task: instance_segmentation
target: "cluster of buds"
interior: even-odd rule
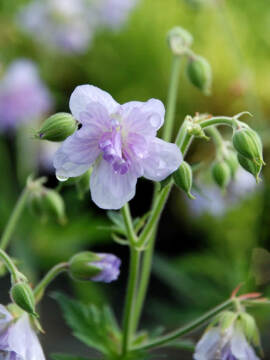
[[[43,184],[47,179],[42,178],[34,181],[29,178],[27,186],[29,191],[28,202],[29,207],[32,214],[38,217],[42,222],[46,222],[50,219],[54,220],[56,218],[59,223],[62,224],[66,224],[65,206],[64,202],[61,196],[57,191],[50,189],[46,188]]]
[[[255,177],[257,182],[259,181],[259,176],[263,165],[265,165],[263,158],[262,142],[258,134],[254,130],[250,128],[245,124],[238,122],[238,128],[234,132],[232,140],[234,148],[237,152],[238,161],[243,168],[247,171],[251,173]]]
[[[212,72],[211,67],[208,61],[203,57],[196,54],[191,50],[191,46],[193,42],[193,39],[190,33],[186,30],[180,27],[176,27],[169,31],[168,36],[168,42],[172,52],[176,56],[187,56],[188,60],[187,62],[186,69],[187,76],[191,83],[206,95],[210,95],[211,91],[212,81]]]

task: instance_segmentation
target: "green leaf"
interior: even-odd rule
[[[60,293],[53,294],[53,296],[58,302],[62,309],[67,324],[72,328],[74,336],[88,346],[94,348],[104,354],[111,356],[117,353],[120,346],[121,334],[118,325],[110,308],[106,306],[99,308],[93,305],[86,305],[78,301],[73,300]]]

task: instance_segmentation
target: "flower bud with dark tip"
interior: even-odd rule
[[[117,279],[119,275],[120,271],[119,269],[121,262],[119,258],[112,254],[99,253],[87,252],[82,252],[75,255],[70,259],[69,264],[69,272],[72,278],[76,280],[83,281],[90,281],[103,282],[108,283]]]
[[[193,177],[192,170],[190,166],[187,162],[183,161],[179,168],[173,173],[173,178],[176,185],[183,190],[187,194],[190,199],[195,199],[195,197],[191,194],[192,182]]]
[[[192,35],[186,30],[180,27],[174,27],[174,28],[170,30],[167,36],[169,45],[174,55],[180,55],[185,54],[186,50],[192,45],[193,39]]]
[[[231,172],[230,168],[226,162],[224,161],[217,161],[219,162],[215,162],[212,167],[212,174],[213,178],[216,183],[221,189],[225,189],[229,183],[231,179]]]
[[[258,134],[253,130],[247,127],[246,127],[235,131],[232,139],[233,145],[237,152],[242,156],[250,160],[251,160],[259,165],[263,165],[264,164],[262,152],[262,145],[261,140]]]
[[[45,120],[40,130],[37,132],[36,137],[42,140],[47,140],[56,142],[60,142],[65,140],[69,136],[73,134],[77,129],[77,123],[75,119],[71,114],[67,113],[58,113],[51,116]]]
[[[237,157],[240,165],[247,171],[252,174],[255,178],[257,183],[260,181],[260,177],[259,176],[262,168],[262,164],[259,164],[239,154],[238,153]]]
[[[35,311],[35,300],[33,292],[30,286],[25,282],[20,282],[18,283],[17,283],[12,286],[10,294],[12,301],[22,309],[28,313],[34,316],[37,316],[37,313]]]
[[[200,90],[206,95],[210,95],[211,91],[212,81],[212,72],[211,67],[207,60],[204,58],[200,56],[196,56],[194,57],[190,57],[187,66],[187,75],[191,83]]]
[[[239,166],[238,160],[237,158],[237,154],[233,151],[229,151],[224,158],[225,163],[226,162],[230,169],[231,173],[231,177],[234,178]]]

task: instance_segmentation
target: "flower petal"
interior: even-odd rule
[[[4,306],[0,304],[0,332],[2,332],[13,319],[13,317],[9,312]]]
[[[10,329],[8,341],[9,343],[9,351],[16,354],[20,359],[25,360],[46,360],[42,349],[36,334],[31,326],[28,315],[21,315],[21,318],[15,322]],[[14,358],[17,359],[17,357]]]
[[[55,167],[57,176],[65,178],[72,177],[80,176],[89,169],[99,155],[100,151],[98,144],[100,133],[98,129],[94,132],[92,127],[84,126],[83,127],[65,140],[57,151],[54,157],[54,167]]]
[[[220,346],[220,339],[221,341],[219,329],[215,328],[211,328],[211,329],[204,333],[204,334],[201,339],[196,346],[194,357],[194,360],[205,360],[214,359]]]
[[[181,153],[179,149],[176,144],[169,143],[155,137],[149,145],[149,149],[148,156],[142,162],[144,170],[144,177],[151,180],[156,181],[160,181],[164,179],[174,172],[179,167],[181,163],[183,158]]]
[[[99,163],[95,165],[90,179],[90,187],[92,200],[94,201],[97,206],[103,209],[120,209],[123,205],[134,197],[137,179],[137,175],[133,169],[129,169],[127,173],[123,175],[115,172],[112,167],[110,163],[102,159]]]
[[[255,352],[251,346],[250,346],[245,337],[240,331],[235,331],[231,341],[231,349],[233,356],[239,360],[258,360],[260,359],[256,356]]]
[[[80,113],[87,110],[87,106],[91,103],[98,103],[105,107],[109,114],[113,114],[120,105],[114,100],[110,94],[94,86],[90,85],[82,85],[76,87],[71,96],[69,105],[72,113],[74,117],[78,120],[80,119]]]
[[[131,102],[121,105],[121,109],[120,111],[121,115],[124,119],[123,125],[127,130],[131,132],[138,133],[145,136],[155,136],[157,131],[163,124],[164,120],[165,110],[164,106],[162,102],[156,99],[151,99],[146,102],[141,102],[135,101]]]

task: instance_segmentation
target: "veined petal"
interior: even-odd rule
[[[5,307],[6,306],[4,306],[0,304],[0,332],[2,332],[8,325],[13,319],[13,317]]]
[[[258,360],[260,359],[256,356],[255,352],[251,346],[250,346],[245,337],[244,334],[239,331],[235,331],[232,338],[231,343],[231,349],[232,353],[237,360]]]
[[[93,131],[101,130],[103,131],[107,131],[111,129],[112,125],[112,121],[109,115],[107,108],[102,105],[102,104],[95,102],[91,102],[86,106],[85,110],[80,113],[78,120],[84,125],[86,125],[93,128]]]
[[[80,113],[87,110],[87,106],[91,103],[98,103],[105,107],[109,114],[113,114],[120,105],[114,100],[110,94],[92,85],[82,85],[76,87],[71,96],[69,105],[72,113],[75,118],[79,121],[80,119]]]
[[[100,151],[98,144],[100,133],[99,131],[94,133],[91,128],[87,126],[83,126],[83,127],[65,140],[59,148],[54,156],[54,167],[55,167],[57,176],[64,177],[75,177],[81,175],[89,169],[99,155]]]
[[[120,113],[124,120],[123,126],[126,130],[131,132],[138,133],[144,136],[155,136],[157,131],[163,124],[164,120],[165,110],[164,106],[162,102],[156,99],[151,99],[146,102],[141,102],[135,101],[131,102],[121,105]]]
[[[120,174],[114,171],[110,163],[102,159],[95,165],[90,179],[90,184],[91,196],[96,205],[103,209],[120,209],[123,205],[134,197],[137,179],[137,175],[133,169],[129,169],[129,171],[125,174]]]
[[[20,319],[16,321],[10,330],[9,335],[8,341],[9,345],[9,351],[16,354],[18,357],[18,359],[25,360],[45,360],[45,356],[42,349],[36,334],[30,323],[28,315],[24,314]],[[17,357],[14,358],[17,359]]]
[[[194,356],[194,360],[210,360],[215,359],[215,355],[216,356],[220,346],[220,340],[221,342],[220,334],[219,330],[216,328],[212,328],[206,332],[198,343],[196,347]]]
[[[174,172],[179,167],[181,163],[183,158],[181,153],[179,149],[176,144],[166,142],[163,140],[156,138],[155,137],[149,145],[147,158],[143,159],[142,163],[144,170],[144,177],[151,180],[156,181],[160,181],[164,179]]]

